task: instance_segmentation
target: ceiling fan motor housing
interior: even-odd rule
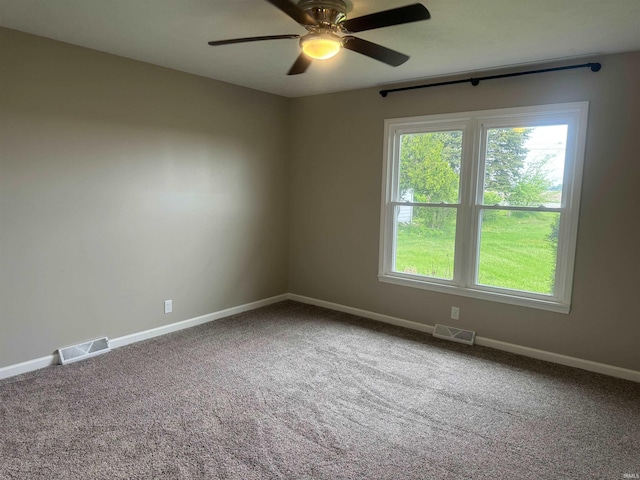
[[[346,3],[342,0],[299,0],[298,7],[306,12],[316,20],[318,26],[325,29],[336,30],[340,23],[346,19],[346,12],[347,8]]]
[[[305,28],[308,33],[304,35],[293,34],[261,36],[211,41],[207,44],[214,46],[253,42],[265,40],[298,39],[302,51],[287,74],[297,75],[305,72],[313,60],[323,60],[331,58],[343,48],[360,54],[394,67],[401,65],[408,60],[409,56],[375,43],[353,36],[353,33],[430,19],[430,14],[424,5],[417,3],[347,19],[347,10],[351,11],[352,5],[351,0],[297,0],[296,5],[290,0],[265,0]]]

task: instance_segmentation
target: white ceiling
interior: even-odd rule
[[[411,56],[410,61],[395,69],[351,51],[343,51],[333,59],[314,62],[304,75],[290,76],[285,75],[299,53],[297,40],[278,40],[213,47],[207,45],[206,41],[240,37],[283,34],[304,34],[305,30],[279,10],[263,0],[0,0],[0,25],[10,28],[288,97],[294,97],[383,85],[456,73],[477,71],[503,66],[533,63],[562,58],[640,50],[640,0],[422,0],[432,15],[431,20],[362,32],[356,36],[383,45]],[[410,4],[417,0],[350,0],[349,18]]]

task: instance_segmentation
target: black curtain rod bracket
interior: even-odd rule
[[[428,84],[384,90],[379,92],[382,97],[386,97],[390,93],[410,90],[426,88],[465,83],[470,83],[474,86],[478,86],[481,81],[520,76],[535,74],[558,71],[582,68],[590,68],[592,72],[597,72],[601,70],[601,63],[588,63],[583,64],[566,66],[549,68],[512,73],[503,74],[480,77],[475,77],[459,80],[440,82]]]

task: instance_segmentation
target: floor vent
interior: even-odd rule
[[[58,349],[59,358],[62,365],[67,364],[82,360],[110,351],[110,348],[108,338],[104,337],[76,345]]]
[[[436,324],[433,332],[433,336],[435,337],[472,345],[474,344],[475,336],[475,332],[442,325]]]

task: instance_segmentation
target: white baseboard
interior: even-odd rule
[[[108,342],[111,348],[115,348],[206,323],[289,299],[302,303],[314,305],[398,326],[431,334],[434,328],[433,326],[326,301],[294,294],[284,294],[249,303],[201,316],[152,329],[112,339]],[[640,371],[623,368],[601,363],[500,341],[480,336],[476,336],[475,340],[478,345],[485,346],[537,359],[607,375],[640,383]],[[0,368],[0,379],[11,377],[50,366],[58,363],[58,358],[55,354]]]
[[[233,315],[262,307],[288,299],[288,293],[245,304],[227,309],[205,315],[144,331],[108,340],[110,348],[116,348],[169,333],[199,325]],[[59,363],[57,354],[55,354],[28,361],[0,368],[0,380],[43,368]]]
[[[0,380],[2,379],[11,377],[50,366],[58,363],[58,358],[57,354],[54,354],[12,365],[0,368]]]
[[[484,346],[562,365],[578,368],[589,371],[640,383],[640,371],[633,370],[601,363],[514,344],[479,336],[475,336],[475,343]],[[433,332],[433,326],[373,312],[294,294],[289,294],[288,299],[300,302],[318,306],[333,310],[347,313],[411,329],[429,333]]]
[[[272,297],[230,308],[190,319],[144,331],[108,340],[111,348],[118,348],[133,343],[152,338],[199,325],[237,314],[252,310],[283,301],[288,299],[288,294],[283,294]]]
[[[343,305],[294,294],[289,294],[288,299],[302,303],[313,305],[362,317],[378,321],[428,333],[433,333],[434,326],[411,321],[399,318],[377,313]]]
[[[572,367],[640,383],[640,371],[619,367],[570,356],[504,342],[484,337],[480,337],[476,336],[476,343],[479,345],[497,349],[537,359]]]

